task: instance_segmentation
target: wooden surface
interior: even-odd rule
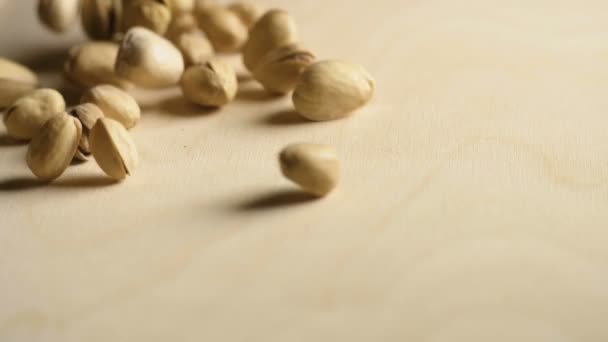
[[[237,101],[218,112],[209,113],[183,103],[177,91],[137,94],[146,113],[133,132],[142,159],[136,175],[120,185],[110,183],[94,162],[72,167],[57,182],[45,186],[34,181],[24,162],[26,146],[12,144],[0,130],[0,341],[126,342],[143,341],[426,341],[430,342],[479,341],[608,341],[608,288],[608,5],[605,1],[527,0],[354,0],[268,1],[264,4],[290,9],[301,27],[303,41],[322,58],[343,58],[364,64],[377,79],[377,93],[372,103],[350,119],[327,123],[305,123],[293,115],[288,98],[269,99],[254,82],[244,82]],[[0,0],[0,52],[38,69],[48,86],[59,86],[57,70],[69,46],[83,39],[77,30],[62,38],[48,33],[36,23],[32,1]],[[297,141],[331,143],[338,149],[344,170],[339,191],[322,201],[306,202],[292,185],[280,176],[275,155],[282,146]]]

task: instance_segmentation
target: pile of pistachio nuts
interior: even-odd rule
[[[26,67],[10,60],[0,58],[0,109],[6,109],[3,118],[7,134],[14,139],[30,141],[26,158],[27,164],[36,177],[50,181],[60,176],[75,159],[85,161],[92,155],[102,170],[110,177],[120,181],[132,174],[137,166],[137,150],[128,130],[137,125],[141,115],[140,106],[128,92],[135,87],[154,89],[179,86],[186,100],[202,107],[222,107],[234,101],[240,84],[233,66],[217,54],[241,54],[243,63],[253,78],[272,94],[291,96],[295,111],[309,121],[324,121],[344,118],[367,103],[374,94],[374,80],[361,65],[339,60],[319,60],[298,41],[297,25],[288,12],[278,9],[265,10],[252,1],[238,1],[225,6],[210,0],[38,0],[38,17],[47,28],[58,33],[66,32],[80,21],[84,31],[91,40],[70,49],[63,71],[66,80],[82,89],[81,103],[68,109],[63,97],[57,90],[40,88],[37,75]],[[335,151],[331,146],[307,143],[288,144],[279,154],[279,163],[283,174],[310,194],[321,197],[331,192],[339,181],[339,163]]]

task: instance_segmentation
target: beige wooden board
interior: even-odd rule
[[[374,102],[347,120],[309,124],[294,117],[288,98],[268,98],[254,82],[244,82],[237,101],[218,112],[210,113],[183,103],[177,90],[137,94],[145,112],[140,124],[132,132],[142,159],[136,175],[122,184],[112,185],[93,162],[73,167],[51,186],[35,183],[24,162],[26,146],[13,144],[0,130],[0,341],[122,342],[147,341],[423,341],[434,342],[473,341],[608,341],[608,3],[603,0],[353,0],[266,1],[265,5],[287,8],[297,18],[303,41],[322,58],[343,58],[364,64],[378,81]],[[77,30],[62,38],[47,32],[36,23],[33,0],[1,0],[0,53],[37,68],[48,86],[60,85],[58,70],[69,46],[84,39]],[[280,176],[275,155],[283,145],[297,141],[331,143],[338,149],[344,171],[339,190],[323,201],[304,201],[295,188]]]

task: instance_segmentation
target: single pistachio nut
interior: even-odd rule
[[[262,8],[257,4],[252,1],[238,1],[229,5],[228,9],[234,12],[241,20],[247,28],[251,28],[255,23],[259,19],[263,13]]]
[[[197,20],[194,14],[186,12],[173,16],[171,22],[167,31],[165,35],[167,39],[175,43],[178,38],[184,33],[198,31],[199,29]]]
[[[0,110],[8,107],[12,104],[18,99],[26,95],[31,92],[37,88],[37,84],[30,83],[26,82],[0,78]]]
[[[3,79],[19,81],[26,83],[36,84],[36,86],[39,82],[38,76],[31,70],[27,67],[18,63],[5,58],[0,57],[0,79]]]
[[[82,97],[81,103],[91,103],[96,105],[103,112],[104,116],[115,120],[121,123],[125,128],[129,129],[135,126],[139,120],[141,115],[141,110],[135,99],[128,93],[118,88],[111,85],[99,85],[86,91]]]
[[[46,89],[44,88],[35,90],[16,100],[4,115],[3,120],[6,127],[7,134],[15,139],[28,140],[34,137],[45,123],[51,118],[64,112],[66,105],[63,97],[60,93],[53,89]]]
[[[194,7],[194,12],[198,13],[207,9],[214,6],[217,6],[217,1],[215,0],[195,0]]]
[[[343,118],[364,105],[372,98],[375,87],[374,81],[370,74],[360,65],[353,63],[341,61],[323,61],[312,65],[303,72],[293,94],[293,101],[296,111],[305,118],[315,121],[323,121]]]
[[[221,6],[213,6],[198,12],[198,22],[200,27],[205,33],[216,51],[223,52],[234,52],[240,50],[247,39],[248,35],[247,27],[243,24],[238,16],[233,12]]]
[[[91,151],[97,163],[104,172],[111,177],[117,180],[122,180],[133,173],[138,163],[138,156],[136,147],[128,131],[118,122],[109,118],[100,118],[91,131],[89,137]]]
[[[100,84],[109,84],[114,85],[123,89],[130,89],[133,85],[127,80],[117,76],[115,73],[114,68],[118,53],[119,45],[112,42],[87,42],[70,49],[68,58],[64,66],[64,75],[67,79],[81,87],[86,88],[93,87]]]
[[[334,189],[338,183],[340,171],[339,162],[337,158],[335,150],[331,146],[327,145],[304,143],[290,144],[282,150],[279,155],[279,160],[281,169],[284,176],[298,185],[305,191],[316,196],[322,197],[326,195]]]
[[[215,52],[211,44],[202,31],[194,31],[192,32],[186,32],[176,39],[175,44],[182,53],[186,65],[188,66],[205,63],[213,57]]]
[[[60,176],[67,168],[74,157],[81,139],[82,131],[82,127],[79,121],[65,113],[61,113],[47,121],[33,138],[28,148],[26,160],[28,166],[33,173],[39,178],[46,180],[52,180]]]
[[[313,53],[297,44],[290,44],[273,50],[264,56],[253,71],[253,77],[263,85],[265,89],[272,93],[285,94],[293,90],[305,69],[315,62],[315,57]]]
[[[46,27],[55,32],[60,33],[65,32],[76,20],[79,14],[80,6],[80,0],[38,0],[38,16],[40,20]]]
[[[172,18],[172,14],[167,0],[123,0],[123,24],[125,30],[138,26],[147,28],[156,33],[162,35],[164,35],[168,28]]]
[[[181,53],[171,42],[151,31],[141,27],[136,27],[129,30],[124,37],[119,50],[116,62],[115,69],[117,75],[125,78],[142,87],[153,88],[167,87],[178,83],[184,70],[184,61]]]
[[[168,0],[168,3],[172,12],[172,13],[176,14],[181,13],[186,13],[191,12],[194,10],[195,4],[195,0]]]
[[[94,40],[111,40],[118,33],[122,32],[122,5],[121,0],[81,0],[81,22],[84,30],[88,37]]]
[[[89,134],[98,119],[104,117],[102,110],[96,105],[92,103],[84,103],[72,108],[68,113],[70,115],[78,119],[82,126],[82,134],[78,149],[75,156],[78,160],[86,161],[91,153],[90,151]]]
[[[265,13],[254,25],[250,30],[249,34],[249,38],[243,48],[243,61],[248,70],[253,71],[261,59],[270,51],[282,46],[297,42],[297,31],[295,23],[291,16],[286,11],[274,9]]]
[[[204,64],[192,66],[185,71],[180,83],[183,94],[186,99],[198,105],[212,107],[220,107],[230,102],[235,98],[238,88],[238,83],[236,74],[233,68],[227,63],[217,60],[212,60]]]

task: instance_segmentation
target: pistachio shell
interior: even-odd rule
[[[54,89],[39,89],[31,92],[20,98],[8,109],[3,118],[9,136],[18,139],[28,140],[35,136],[43,125],[52,117],[65,111],[65,102],[62,95]]]
[[[251,28],[255,23],[261,16],[263,14],[262,9],[259,5],[251,1],[238,1],[229,5],[228,8],[229,10],[234,12],[241,20],[247,28]]]
[[[188,13],[194,10],[195,4],[195,0],[168,0],[168,4],[172,12],[173,13],[177,14],[178,13]]]
[[[223,61],[213,60],[202,65],[198,65],[188,68],[184,74],[180,83],[185,98],[194,103],[199,105],[217,107],[222,106],[230,102],[235,98],[238,88],[238,83],[236,75],[232,67]]]
[[[240,50],[247,39],[248,33],[247,28],[235,13],[221,6],[213,6],[199,12],[198,17],[198,22],[200,27],[205,33],[212,44],[215,50],[222,52],[234,52]]]
[[[274,93],[285,94],[293,90],[300,77],[304,70],[314,62],[315,56],[309,51],[296,44],[290,44],[271,51],[263,57],[253,72],[254,78],[258,81],[269,91]]]
[[[168,29],[165,35],[169,40],[175,43],[177,38],[179,38],[183,33],[196,31],[199,29],[197,20],[193,13],[181,13],[173,17]]]
[[[94,40],[110,40],[118,33],[122,31],[122,5],[121,0],[81,0],[81,22],[84,30],[89,37]]]
[[[339,163],[334,150],[331,146],[326,145],[303,143],[289,145],[283,149],[279,156],[280,167],[284,176],[300,186],[303,190],[319,197],[324,196],[333,190],[338,183],[339,177]]]
[[[79,121],[68,115],[63,113],[52,118],[42,127],[37,135],[32,140],[29,146],[26,159],[27,164],[31,171],[39,178],[46,180],[52,180],[60,176],[70,164],[77,150],[82,134],[82,127]]]
[[[0,78],[0,109],[6,108],[14,103],[18,99],[26,95],[36,89],[37,85],[33,83]]]
[[[39,0],[38,5],[38,14],[39,18],[44,25],[53,31],[60,33],[65,32],[76,20],[78,16],[80,8],[80,0]]]
[[[106,117],[111,118],[121,123],[126,128],[131,128],[135,126],[139,120],[141,115],[141,111],[139,106],[133,97],[124,91],[111,85],[100,85],[87,90],[81,99],[81,103],[91,103],[97,105]]]
[[[147,28],[156,33],[162,35],[167,31],[172,17],[171,9],[167,0],[130,0],[126,1],[123,1],[123,22],[125,30],[138,26]]]
[[[293,101],[296,111],[305,118],[316,121],[322,121],[343,118],[364,105],[372,98],[374,91],[374,81],[368,72],[360,65],[348,62],[338,61],[324,61],[312,65],[302,73],[293,95]]]
[[[69,80],[84,88],[92,87],[101,84],[109,84],[114,85],[123,89],[128,89],[132,88],[132,84],[125,79],[117,76],[114,71],[114,67],[118,53],[119,45],[112,42],[88,42],[74,47],[69,51],[69,55],[64,67],[64,75]]]
[[[20,81],[24,83],[37,84],[39,83],[38,76],[31,70],[25,66],[18,63],[5,58],[0,58],[0,79],[4,79],[11,80]]]
[[[104,117],[102,110],[96,105],[92,103],[83,103],[71,109],[68,113],[79,120],[82,125],[82,134],[77,153],[76,154],[76,158],[83,161],[87,161],[90,153],[89,133],[96,123],[98,119]]]
[[[116,180],[122,180],[133,173],[137,165],[138,161],[137,151],[135,145],[128,132],[119,122],[108,118],[100,118],[91,131],[89,139],[92,153],[98,164],[105,173]]]
[[[210,60],[214,55],[214,51],[213,47],[209,41],[201,31],[195,31],[191,32],[186,32],[176,39],[175,44],[182,53],[185,64],[189,66],[204,63]]]

